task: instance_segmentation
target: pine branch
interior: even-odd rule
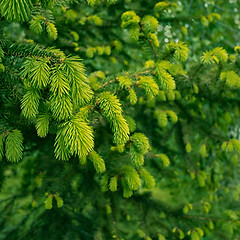
[[[4,51],[6,56],[15,56],[20,58],[33,57],[44,57],[52,59],[54,61],[60,61],[60,57],[61,59],[64,55],[61,51],[53,48],[47,48],[45,49],[37,45],[27,44],[23,43],[17,44],[19,43],[14,43],[7,41],[3,41],[2,39],[1,44],[1,46]]]

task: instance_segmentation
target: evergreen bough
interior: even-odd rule
[[[237,44],[239,23],[235,10],[240,7],[237,1],[222,3],[216,0],[202,6],[200,1],[160,1],[102,0],[59,1],[1,0],[0,5],[1,22],[0,27],[0,156],[1,163],[0,174],[0,239],[120,239],[193,239],[239,239],[239,163],[240,145],[239,128],[240,48]],[[228,11],[235,15],[232,19],[227,15]]]

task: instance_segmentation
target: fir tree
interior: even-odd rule
[[[213,239],[240,239],[239,203],[240,199],[239,170],[240,143],[239,128],[240,52],[238,10],[240,5],[237,1],[172,1],[96,0],[62,1],[0,0],[0,23],[0,179],[0,240],[31,239],[70,239],[117,240],[144,239],[148,240],[181,239],[202,240]]]

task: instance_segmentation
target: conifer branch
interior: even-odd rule
[[[123,74],[117,74],[120,76],[125,75],[123,76],[127,76],[131,78],[137,78],[142,75],[143,75],[147,74],[146,75],[150,73],[150,70],[144,70],[139,72],[133,73],[128,74],[127,72],[121,73]],[[108,85],[118,81],[118,77],[115,77],[115,78],[107,82],[106,82],[99,87],[98,89],[101,89]],[[109,77],[110,79],[112,78],[110,77]]]

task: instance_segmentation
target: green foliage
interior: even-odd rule
[[[191,142],[187,142],[185,148],[186,152],[189,153],[192,151],[192,147],[190,143]]]
[[[137,96],[134,90],[133,89],[129,89],[129,93],[128,98],[131,104],[134,105],[137,103]]]
[[[160,155],[156,155],[159,159],[160,157],[160,161],[161,160],[164,167],[168,167],[170,165],[170,161],[167,155],[165,154],[158,154]]]
[[[147,138],[144,134],[140,133],[134,133],[131,137],[132,144],[132,148],[134,148],[136,152],[143,154],[147,153],[147,152],[149,148],[149,143]]]
[[[140,187],[141,183],[141,181],[139,175],[135,169],[133,167],[126,165],[127,166],[123,166],[121,170],[122,171],[124,176],[123,181],[124,182],[123,186],[124,192],[127,191],[128,193],[129,189],[131,191],[136,190]],[[125,194],[124,193],[124,197],[127,197],[129,196],[125,196]]]
[[[144,134],[140,133],[134,133],[131,137],[132,145],[131,143],[130,149],[131,163],[135,166],[142,166],[144,163],[144,157],[143,155],[148,152],[149,146],[150,148],[149,143],[147,138]]]
[[[130,26],[138,25],[138,24],[140,21],[140,17],[136,15],[137,14],[133,11],[128,11],[124,13],[123,13],[121,17],[122,21],[122,28],[126,28]]]
[[[31,31],[32,31],[37,34],[41,34],[43,32],[43,28],[42,26],[44,18],[40,15],[36,16],[33,16],[33,19],[29,22]]]
[[[191,240],[200,240],[200,238],[197,231],[192,231],[191,234]]]
[[[102,192],[104,192],[108,191],[108,186],[109,176],[105,174],[104,176],[103,174],[103,178],[102,176],[100,183]]]
[[[127,122],[129,129],[130,132],[134,132],[136,129],[136,123],[133,118],[129,116],[125,116],[125,119]]]
[[[27,118],[35,118],[38,113],[38,109],[40,97],[40,95],[39,91],[33,88],[29,88],[26,93],[23,97],[21,102],[22,102],[21,106],[23,115]]]
[[[0,177],[0,240],[29,239],[77,239],[85,240],[132,239],[162,240],[167,239],[240,239],[238,204],[240,199],[239,170],[240,143],[239,76],[240,56],[238,11],[240,7],[238,1],[181,1],[107,0],[55,1],[1,0],[0,5],[1,20],[0,29],[0,158],[1,162]]]
[[[109,122],[112,130],[114,134],[113,142],[118,145],[125,144],[126,142],[129,138],[129,129],[126,120],[123,118],[122,113],[121,105],[120,105],[119,101],[116,96],[115,96],[109,92],[104,92],[100,94],[99,99],[99,106],[100,108],[103,112],[104,116]]]
[[[153,46],[155,47],[159,47],[159,42],[156,34],[148,34],[149,41],[152,42]]]
[[[94,151],[93,151],[89,153],[89,157],[90,159],[93,163],[94,167],[96,171],[96,172],[101,173],[105,171],[106,170],[105,166],[105,162],[104,161],[100,155]]]
[[[50,82],[51,80],[51,86],[50,91],[52,92],[53,96],[57,96],[62,97],[65,95],[69,95],[70,88],[69,83],[66,76],[63,72],[58,69],[57,69],[52,73],[51,77]]]
[[[49,210],[53,208],[52,207],[53,198],[50,194],[46,199],[44,203],[45,205],[45,209]]]
[[[143,186],[147,188],[153,188],[155,185],[155,181],[153,177],[146,169],[142,168],[140,174],[141,178],[143,182]]]
[[[29,18],[32,6],[32,4],[31,0],[4,0],[0,2],[1,15],[4,16],[9,21],[13,21],[22,22],[27,21]]]
[[[168,110],[167,113],[168,117],[169,117],[171,122],[174,123],[176,123],[178,120],[178,118],[175,112],[171,110]],[[175,98],[175,95],[174,96]]]
[[[208,156],[206,148],[206,146],[204,143],[200,148],[200,153],[202,157],[207,157]]]
[[[137,41],[139,39],[140,31],[139,23],[140,21],[140,17],[133,11],[126,11],[128,12],[124,12],[121,17],[122,21],[121,27],[123,28],[127,28],[129,31],[130,38],[135,41]]]
[[[0,62],[4,56],[4,52],[1,46],[0,49]]]
[[[99,16],[93,15],[91,16],[89,16],[89,21],[98,26],[102,26],[103,22],[101,18]]]
[[[46,114],[41,114],[37,116],[36,124],[36,128],[38,136],[39,136],[43,138],[47,136],[49,130],[49,126],[50,118],[49,114],[45,113]]]
[[[165,238],[162,234],[158,234],[158,240],[165,240]]]
[[[89,152],[93,149],[94,144],[93,137],[93,132],[91,127],[83,120],[79,114],[77,114],[74,116],[68,121],[62,124],[61,125],[57,133],[55,144],[55,157],[61,160],[68,160],[71,154],[72,155],[76,155],[80,158],[83,158],[87,156]],[[99,164],[94,159],[94,165],[96,168],[95,164]]]
[[[156,110],[154,114],[157,119],[157,122],[160,127],[166,127],[168,123],[167,112],[159,110]]]
[[[156,69],[157,79],[160,86],[160,89],[165,90],[174,90],[176,87],[175,82],[171,74],[167,71],[168,69],[168,65],[164,64],[163,63],[165,62],[161,62],[157,64]]]
[[[223,47],[218,47],[216,48],[215,48],[211,51],[206,51],[203,55],[202,57],[201,55],[201,60],[203,64],[210,64],[216,62],[214,63],[225,62],[228,60],[228,54],[225,49],[221,48]]]
[[[223,143],[221,147],[223,151],[233,152],[232,151],[240,152],[240,143],[238,139],[231,139],[227,142],[228,141],[223,142]]]
[[[131,79],[127,76],[119,76],[118,79],[119,83],[121,88],[129,88],[130,87],[132,83]]]
[[[213,55],[215,55],[217,58],[219,62],[226,62],[228,59],[228,54],[226,50],[221,47],[216,47],[218,48],[214,48],[212,51]]]
[[[70,87],[71,85],[73,103],[77,105],[79,104],[82,105],[89,103],[93,96],[93,92],[88,84],[88,81],[85,74],[85,70],[84,66],[81,62],[80,58],[76,56],[72,56],[64,59],[63,64],[63,66],[62,66],[66,73],[70,82]]]
[[[2,161],[4,154],[4,145],[5,137],[2,133],[0,136],[0,161]]]
[[[172,43],[167,44],[166,49],[168,52],[172,52],[173,54],[173,56],[176,60],[184,62],[187,60],[188,56],[189,49],[188,48],[184,42],[180,42],[176,43],[170,42]]]
[[[44,202],[46,211],[47,210],[49,210],[53,208],[53,199],[55,198],[57,205],[58,208],[61,208],[62,207],[64,203],[62,198],[56,194],[50,194],[46,193],[47,197],[45,201]]]
[[[157,11],[161,11],[168,7],[170,4],[169,2],[162,1],[157,3],[156,3],[154,7],[154,10]]]
[[[179,230],[179,239],[184,239],[185,236],[182,230],[180,228]]]
[[[55,198],[57,203],[57,207],[60,208],[62,207],[64,203],[62,198],[58,196],[55,196]]]
[[[148,15],[146,15],[142,18],[141,23],[143,25],[144,31],[148,32],[153,33],[157,31],[158,24],[159,24],[157,19],[155,17]]]
[[[34,59],[36,58],[32,58],[25,61],[22,67],[23,68],[22,73],[23,78],[28,78],[32,86],[36,88],[41,89],[47,86],[50,72],[49,73],[50,69],[47,63],[48,63],[48,60],[46,58],[42,58]]]
[[[228,87],[231,88],[239,88],[240,86],[240,77],[233,71],[228,71],[226,72],[222,72],[220,76],[220,80],[225,82]]]
[[[110,191],[114,192],[117,191],[118,182],[118,178],[115,176],[111,178],[109,183],[109,187]]]
[[[140,77],[140,80],[137,82],[139,86],[143,88],[143,90],[144,88],[148,97],[153,97],[157,95],[158,94],[158,90],[159,90],[158,86],[152,77],[151,77],[145,76],[147,77]]]
[[[46,23],[47,27],[47,31],[48,35],[51,40],[56,40],[57,38],[57,34],[58,36],[57,30],[53,23],[48,22]]]
[[[6,137],[5,143],[6,159],[11,162],[17,162],[22,158],[23,146],[23,138],[22,134],[19,130],[15,129],[15,130],[10,131]]]
[[[124,179],[122,179],[123,193],[123,197],[126,198],[130,198],[133,194],[133,192],[128,185],[127,181],[124,177]]]

